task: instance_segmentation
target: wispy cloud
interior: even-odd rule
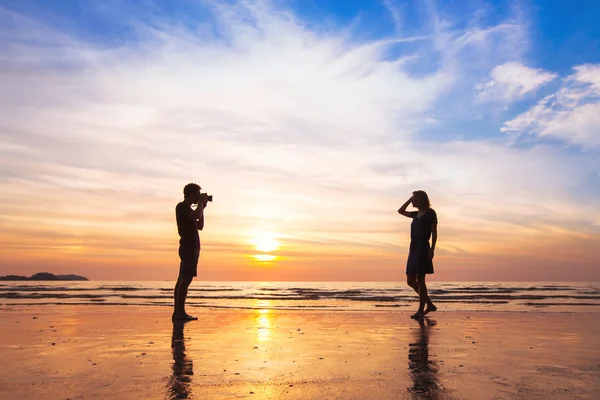
[[[598,126],[600,126],[600,64],[586,64],[574,68],[575,72],[564,80],[561,88],[553,94],[545,97],[529,110],[518,116],[514,119],[506,122],[501,131],[511,134],[521,134],[526,133],[536,135],[540,137],[548,137],[560,139],[570,144],[588,147],[600,146],[600,136],[598,132]]]
[[[482,102],[497,102],[506,106],[532,92],[555,79],[557,74],[539,69],[531,68],[517,62],[507,62],[492,69],[489,80],[475,84],[475,95],[478,100]]]
[[[403,26],[403,19],[401,11],[398,5],[393,2],[394,1],[388,0],[383,0],[382,3],[386,9],[387,9],[392,20],[394,25],[394,29],[397,34],[401,34]]]

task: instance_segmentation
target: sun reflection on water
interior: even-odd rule
[[[254,259],[260,262],[268,262],[273,261],[278,258],[276,257],[278,256],[266,254],[257,254],[252,256]]]
[[[272,315],[271,310],[267,307],[271,306],[271,300],[257,300],[257,306],[262,308],[257,310],[257,317],[256,317],[258,337],[257,338],[259,342],[263,342],[267,341],[271,339],[271,323]]]

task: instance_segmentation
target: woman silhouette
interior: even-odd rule
[[[431,208],[429,198],[425,191],[414,191],[412,196],[401,207],[398,211],[398,213],[407,217],[412,218],[411,229],[411,239],[406,271],[407,277],[407,284],[411,287],[419,294],[420,302],[419,308],[417,312],[410,317],[414,318],[419,318],[430,312],[436,311],[437,309],[428,296],[425,278],[426,274],[432,274],[434,273],[432,260],[434,256],[434,251],[437,239],[437,216],[435,211]],[[405,211],[410,203],[419,211]],[[431,246],[429,241],[431,237]]]

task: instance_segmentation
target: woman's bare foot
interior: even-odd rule
[[[419,319],[424,317],[424,312],[422,311],[417,311],[416,313],[411,316],[411,318],[415,319]]]
[[[427,307],[424,312],[423,315],[428,314],[428,313],[437,311],[437,307],[436,306],[432,304],[432,305]]]

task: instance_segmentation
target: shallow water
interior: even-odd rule
[[[416,305],[417,295],[403,283],[383,282],[209,282],[195,281],[189,289],[188,304],[194,307],[253,309],[317,309],[347,311],[403,310]],[[520,282],[434,282],[429,284],[429,294],[440,310],[455,311],[473,310],[482,311],[528,311],[577,312],[600,311],[600,283],[548,282],[544,283]],[[59,282],[5,282],[0,282],[0,306],[32,305],[93,304],[171,306],[174,281],[139,281],[117,282],[113,281]]]

